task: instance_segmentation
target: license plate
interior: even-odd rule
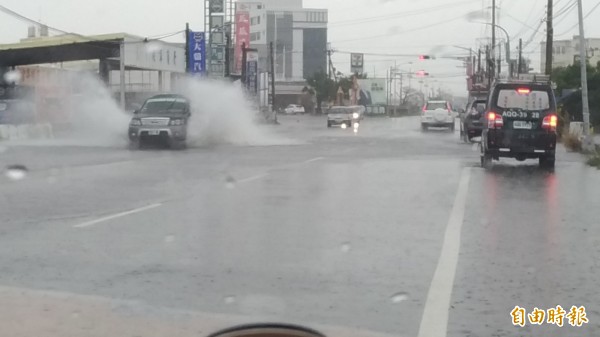
[[[528,130],[532,129],[532,122],[522,121],[514,121],[513,124],[513,128],[516,129],[528,129]]]
[[[160,135],[160,130],[149,130],[148,133],[149,135],[153,136]]]

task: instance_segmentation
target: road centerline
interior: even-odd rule
[[[162,203],[155,203],[157,204],[152,204],[127,211],[121,212],[103,217],[93,220],[79,224],[73,226],[73,228],[83,228],[88,227],[107,221],[133,214],[139,213],[145,211],[162,206]]]
[[[449,308],[459,256],[462,224],[463,224],[471,172],[470,168],[463,168],[461,175],[457,192],[444,237],[443,243],[438,262],[428,293],[419,329],[418,337],[445,337],[447,333],[449,314]]]

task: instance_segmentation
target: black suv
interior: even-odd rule
[[[512,81],[494,84],[489,96],[483,128],[481,144],[481,165],[485,168],[491,168],[493,158],[498,161],[500,157],[514,158],[519,161],[523,161],[527,159],[539,159],[540,167],[553,168],[555,164],[555,156],[558,118],[556,114],[556,102],[550,82]]]
[[[460,117],[461,121],[460,126],[460,137],[466,142],[471,142],[474,137],[480,137],[482,133],[483,125],[486,109],[487,102],[486,99],[475,99],[468,104],[464,113],[462,113]]]

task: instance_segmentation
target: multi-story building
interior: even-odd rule
[[[274,42],[275,66],[275,76],[278,81],[300,81],[319,71],[327,71],[327,31],[328,13],[327,9],[313,9],[303,8],[303,0],[239,0],[238,4],[246,4],[250,15],[250,47],[259,50],[259,70],[264,71],[269,71],[269,43]]]
[[[580,48],[579,40],[579,36],[575,36],[570,40],[557,40],[553,42],[553,68],[564,67],[574,64],[574,62],[579,60],[580,55],[579,46]],[[594,65],[600,61],[600,38],[588,38],[586,41],[586,46],[588,62]],[[546,43],[544,40],[541,44],[541,69],[545,69],[546,59]]]

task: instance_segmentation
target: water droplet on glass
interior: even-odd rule
[[[343,243],[340,248],[341,252],[346,253],[347,253],[351,250],[351,246],[350,243]]]
[[[232,189],[235,188],[236,180],[232,176],[228,175],[225,180],[226,182],[226,186],[228,189]]]
[[[46,179],[48,184],[55,184],[57,182],[57,178],[52,176],[50,177],[49,177]]]
[[[79,311],[75,311],[71,313],[71,317],[74,318],[79,318],[81,313]]]
[[[4,79],[6,82],[13,83],[17,83],[21,81],[22,77],[20,71],[16,70],[11,70],[13,71],[9,71],[4,74]]]
[[[391,302],[396,304],[408,300],[409,297],[407,293],[403,292],[400,292],[395,294],[390,297]]]
[[[231,304],[235,303],[236,299],[235,296],[227,296],[224,298],[224,302],[227,304]]]
[[[1,146],[0,144],[0,153],[2,153],[6,152],[8,148],[5,146]]]
[[[164,240],[166,244],[167,243],[170,243],[174,241],[175,240],[175,236],[173,235],[167,235]]]
[[[28,172],[27,168],[25,166],[21,165],[11,165],[11,166],[6,167],[5,174],[9,179],[14,180],[21,180],[25,178]]]

